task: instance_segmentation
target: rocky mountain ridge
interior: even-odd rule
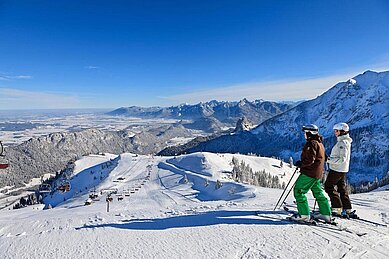
[[[183,146],[175,148],[175,152],[179,154],[199,151],[241,153],[255,153],[266,156],[270,156],[299,159],[302,147],[305,141],[301,132],[302,125],[313,123],[319,126],[320,132],[324,137],[327,153],[331,152],[331,147],[337,142],[332,129],[333,125],[339,122],[345,122],[349,124],[351,130],[350,134],[353,139],[351,166],[349,176],[351,182],[369,181],[385,176],[389,168],[389,71],[379,73],[371,71],[367,71],[345,82],[339,83],[315,99],[304,102],[285,112],[265,121],[249,132],[246,131],[234,134],[225,134],[213,139],[198,143],[188,149]],[[164,149],[161,154],[169,151]]]
[[[213,100],[205,103],[201,102],[195,105],[183,104],[178,106],[164,107],[154,107],[146,108],[133,106],[129,107],[122,107],[108,113],[108,115],[117,116],[130,116],[144,118],[168,118],[188,120],[198,121],[207,118],[211,118],[221,123],[228,124],[233,127],[239,118],[246,117],[255,124],[257,125],[266,120],[289,109],[295,105],[292,104],[280,103],[260,100],[250,101],[243,99],[237,102],[219,101]]]

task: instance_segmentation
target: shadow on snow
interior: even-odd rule
[[[281,220],[276,216],[287,215],[283,212],[265,211],[212,211],[193,215],[185,215],[162,218],[146,219],[141,219],[123,220],[122,223],[114,223],[84,226],[76,228],[76,230],[85,229],[90,229],[110,227],[114,228],[134,230],[162,230],[178,228],[198,227],[207,226],[227,224],[236,225],[281,225],[294,224],[285,220]],[[263,215],[263,217],[256,215],[257,213]]]

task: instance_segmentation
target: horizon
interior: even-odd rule
[[[222,102],[239,102],[245,99],[251,102],[257,101],[272,102],[274,101],[272,101],[260,99],[252,100],[244,97],[242,98],[243,99],[226,101],[222,100],[214,100],[202,101],[194,103],[181,103],[177,105],[167,106],[135,106],[137,105],[131,106],[114,107],[98,108],[91,107],[79,108],[44,108],[22,109],[0,109],[0,113],[10,111],[21,112],[42,111],[72,111],[70,110],[78,111],[99,110],[103,111],[104,110],[113,110],[121,108],[135,107],[148,108],[156,107],[165,108],[178,106],[183,105],[193,106],[202,103],[208,103],[213,101]],[[297,101],[277,101],[277,103],[296,103],[308,101],[309,100],[301,100]]]
[[[246,97],[242,97],[241,99],[230,100],[214,99],[210,99],[205,101],[201,101],[189,103],[180,103],[176,105],[156,106],[158,105],[148,106],[142,106],[134,105],[115,107],[89,107],[71,108],[73,107],[65,108],[35,108],[29,109],[25,108],[17,109],[4,109],[0,108],[0,117],[1,113],[10,111],[19,112],[32,112],[32,111],[36,112],[43,111],[41,112],[50,111],[72,111],[70,110],[79,111],[93,111],[97,110],[102,111],[111,111],[122,108],[136,107],[147,108],[157,107],[158,108],[166,108],[178,106],[183,105],[193,106],[197,105],[201,103],[208,103],[213,101],[222,102],[239,102],[245,99],[250,102],[259,101],[281,103],[301,103],[312,100],[318,97],[319,95],[311,99],[289,100],[278,100],[278,101],[263,99],[254,99]],[[353,77],[350,77],[350,79],[363,74],[370,71],[371,72],[378,73],[389,72],[389,70],[381,71],[377,71],[367,70]],[[336,84],[331,86],[330,88],[326,89],[324,93],[339,83],[345,82],[348,80],[344,80],[336,83]]]
[[[107,4],[102,1],[84,1],[76,4],[61,0],[54,2],[45,0],[38,3],[4,1],[0,3],[0,50],[0,110],[79,109],[111,109],[134,106],[147,107],[166,107],[179,105],[184,103],[195,104],[212,100],[235,101],[245,98],[251,100],[260,99],[279,102],[310,100],[315,98],[339,82],[343,82],[368,70],[389,71],[389,35],[385,32],[389,25],[389,2],[377,0],[362,4],[354,1],[339,3],[333,0],[322,3],[299,1],[280,3],[261,1],[192,1],[183,3],[178,1],[153,2],[119,1]]]

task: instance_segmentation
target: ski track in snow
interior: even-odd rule
[[[211,183],[217,180],[220,172],[211,173],[208,166],[207,172],[195,173],[205,166],[201,165],[194,171],[185,169],[185,164],[171,170],[158,166],[161,162],[165,163],[166,158],[122,154],[117,167],[95,188],[99,190],[117,187],[119,194],[128,189],[134,192],[119,202],[116,195],[110,206],[110,212],[106,211],[105,195],[88,206],[82,206],[89,193],[70,199],[51,210],[41,210],[42,206],[37,205],[17,210],[0,210],[0,258],[194,258],[370,258],[389,258],[389,228],[353,220],[338,219],[339,225],[351,231],[337,231],[332,229],[295,224],[276,218],[282,218],[288,215],[285,211],[273,211],[274,204],[283,190],[240,185],[241,195],[233,196],[229,191],[228,184],[240,184],[224,182],[223,186],[217,190],[212,186],[201,187],[198,180],[207,178]],[[388,223],[389,204],[387,202],[389,191],[351,195],[353,204],[360,216],[381,223]],[[224,157],[216,158],[212,153],[212,170],[224,170],[229,158]],[[196,153],[191,156],[207,157],[208,153]],[[184,174],[188,175],[189,183],[184,183]],[[148,181],[148,165],[152,165]],[[289,197],[287,202],[293,204],[293,197]],[[308,195],[310,204],[314,204],[312,197]],[[368,233],[361,237],[355,233]],[[257,158],[257,164],[261,164],[261,158]],[[123,181],[114,181],[123,176]],[[196,199],[200,193],[203,199]],[[257,211],[264,217],[256,216]]]

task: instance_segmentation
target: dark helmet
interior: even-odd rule
[[[306,125],[302,127],[302,131],[304,131],[306,133],[310,133],[314,135],[318,134],[319,129],[318,128],[316,125],[312,124],[307,124],[309,125]]]

